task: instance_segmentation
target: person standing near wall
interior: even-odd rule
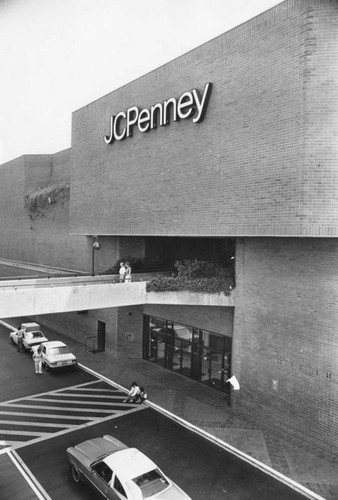
[[[119,277],[119,283],[123,283],[125,281],[126,269],[124,265],[124,262],[120,262]]]
[[[125,271],[126,269],[125,276],[125,282],[131,282],[131,268],[129,262],[126,262],[125,265]]]

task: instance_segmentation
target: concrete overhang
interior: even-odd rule
[[[129,283],[116,283],[117,276],[78,276],[76,277],[48,278],[0,281],[0,319],[5,318],[48,314],[87,310],[110,308],[148,304],[157,304],[215,306],[234,306],[234,293],[230,296],[211,294],[205,294],[186,292],[146,292],[146,281],[141,281]]]

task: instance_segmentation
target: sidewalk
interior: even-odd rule
[[[326,500],[338,500],[338,457],[303,445],[290,436],[278,435],[259,427],[248,419],[234,413],[227,401],[226,396],[195,381],[159,367],[145,360],[130,358],[116,359],[110,352],[94,353],[84,351],[84,346],[67,339],[69,345],[77,356],[80,363],[128,389],[133,379],[146,388],[150,401],[227,443],[300,484]]]

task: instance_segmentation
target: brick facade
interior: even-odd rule
[[[289,0],[203,45],[75,112],[72,130],[73,177],[70,222],[73,233],[82,234],[155,235],[210,236],[337,236],[338,198],[337,194],[336,143],[338,117],[336,68],[338,63],[337,2],[330,0]],[[132,137],[106,145],[102,137],[109,132],[110,116],[135,105],[143,109],[197,87],[201,92],[208,81],[214,83],[204,122],[196,124],[186,119],[143,133],[135,129]]]
[[[338,410],[338,395],[337,391],[338,377],[338,338],[337,334],[338,314],[338,240],[332,239],[246,238],[238,242],[239,247],[236,253],[237,279],[232,371],[237,375],[241,385],[240,393],[234,393],[234,403],[246,413],[280,431],[289,433],[332,451],[338,449],[338,438],[336,433]]]
[[[27,155],[0,166],[1,182],[0,211],[0,231],[7,237],[2,239],[1,246],[1,257],[11,259],[82,271],[90,269],[91,244],[86,237],[80,236],[69,238],[69,192],[56,203],[52,203],[48,206],[31,211],[25,206],[25,197],[41,189],[51,186],[69,185],[70,179],[70,150],[66,150],[54,155]]]

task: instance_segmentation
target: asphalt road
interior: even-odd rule
[[[7,411],[8,407],[15,412],[35,411],[34,404],[39,408],[38,415],[29,419],[39,419],[39,426],[35,423],[37,430],[42,432],[41,436],[28,436],[27,443],[16,448],[16,452],[53,500],[93,499],[98,498],[89,487],[74,485],[71,479],[65,453],[66,448],[89,438],[110,434],[127,444],[138,448],[147,455],[194,500],[221,500],[228,498],[232,500],[300,500],[305,498],[283,484],[230,454],[221,448],[146,406],[134,408],[123,405],[123,394],[79,370],[69,370],[51,374],[35,375],[30,353],[18,353],[8,340],[8,332],[0,326],[0,346],[1,352],[0,375],[6,382],[0,386],[0,410]],[[7,472],[0,486],[1,499],[26,500],[33,498],[29,486],[23,496],[22,482],[14,480],[17,474],[9,462],[1,459],[0,468]],[[47,421],[46,414],[55,411],[55,417],[51,414],[48,421],[59,425],[66,414],[74,427],[55,428],[48,434],[43,434],[43,422]],[[92,388],[99,394],[81,402],[81,395]],[[0,435],[9,424],[2,423],[5,417],[1,414]],[[19,403],[14,402],[14,406],[6,401],[20,398]],[[85,419],[81,423],[76,417]]]
[[[124,415],[97,425],[80,429],[66,435],[60,436],[17,450],[21,458],[30,465],[31,470],[42,485],[54,500],[69,499],[90,500],[98,497],[85,485],[78,487],[72,481],[65,455],[66,448],[89,438],[110,434],[116,437],[128,445],[137,447],[148,456],[172,479],[195,500],[223,500],[227,498],[234,500],[299,500],[303,497],[260,471],[234,457],[219,447],[147,407],[141,411]]]
[[[78,369],[68,369],[57,371],[50,373],[44,371],[42,376],[36,375],[30,352],[17,352],[16,346],[9,342],[9,330],[0,324],[0,349],[1,355],[0,372],[1,382],[0,389],[0,402],[50,390],[54,390],[71,385],[79,384],[93,380],[92,376]]]

